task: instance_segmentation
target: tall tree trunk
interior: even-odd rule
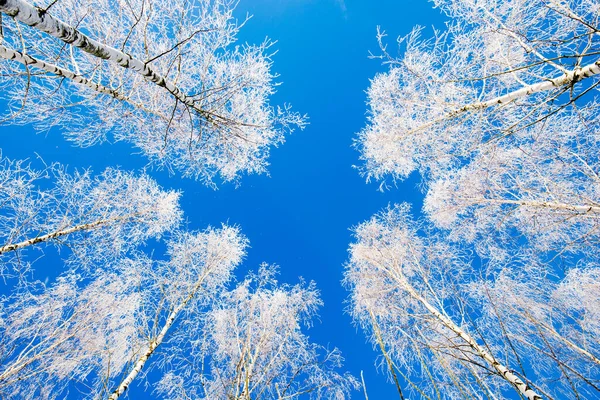
[[[179,101],[193,109],[209,121],[216,116],[195,105],[196,101],[166,79],[145,62],[138,60],[119,50],[101,43],[91,38],[46,12],[37,8],[23,0],[0,0],[0,11],[12,17],[16,20],[57,38],[94,56],[117,64],[125,68],[133,70],[143,76],[146,80],[164,88]]]
[[[473,110],[484,109],[495,105],[508,103],[520,98],[536,93],[551,90],[558,87],[568,86],[587,78],[600,74],[600,59],[583,67],[578,67],[565,73],[561,76],[551,79],[546,79],[523,87],[519,89],[483,102],[479,102],[466,105],[454,111],[454,113],[458,113]]]
[[[590,77],[600,74],[600,59],[592,63],[567,72],[561,76],[552,79],[548,78],[502,95],[485,101],[468,104],[449,112],[441,117],[421,125],[407,132],[397,135],[394,139],[398,140],[409,134],[420,132],[440,122],[455,118],[467,112],[486,109],[498,105],[506,104],[520,98],[528,96],[532,94],[570,85]]]
[[[188,296],[170,312],[160,332],[155,339],[151,341],[148,347],[142,356],[140,356],[129,373],[109,397],[109,400],[117,400],[127,389],[143,368],[148,360],[163,341],[166,335],[178,316],[191,300],[196,296],[200,289],[203,282],[207,275],[206,273],[196,284]]]
[[[477,355],[488,363],[493,369],[497,371],[500,376],[507,381],[522,395],[529,400],[540,400],[543,398],[538,394],[505,366],[499,362],[496,358],[459,326],[446,316],[439,311],[417,292],[413,286],[407,281],[405,277],[395,279],[408,294],[418,301],[437,319],[447,328],[451,330],[473,349]]]
[[[26,66],[33,66],[60,77],[68,78],[76,83],[81,84],[97,92],[108,95],[116,99],[127,101],[130,100],[125,96],[114,90],[99,84],[97,84],[82,76],[66,69],[57,66],[34,58],[28,55],[8,48],[0,44],[0,57],[9,60],[14,60]]]
[[[35,58],[31,56],[6,47],[0,44],[0,57],[18,62],[26,66],[32,66],[57,76],[67,78],[76,83],[84,86],[96,92],[110,96],[116,99],[124,101],[130,104],[134,107],[148,113],[168,121],[167,117],[160,115],[141,104],[135,102],[131,99],[118,91],[94,82],[87,78],[81,75],[47,62]]]
[[[500,199],[478,198],[465,198],[463,199],[471,201],[475,204],[485,203],[500,204],[509,204],[528,207],[543,208],[547,208],[557,210],[563,210],[576,212],[582,214],[600,214],[600,206],[590,205],[572,205],[564,203],[549,202],[543,201],[518,200]]]
[[[4,245],[5,246],[0,247],[0,255],[9,251],[14,251],[19,249],[25,247],[47,241],[76,232],[86,230],[90,230],[110,223],[129,219],[143,213],[136,213],[136,214],[106,219],[84,224],[77,225],[72,227],[60,230],[16,243]]]

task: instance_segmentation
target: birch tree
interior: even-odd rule
[[[233,44],[240,26],[231,15],[235,2],[227,0],[190,2],[185,0],[160,1],[148,0],[122,1],[118,0],[86,1],[63,0],[40,2],[37,8],[23,0],[3,0],[0,4],[3,20],[3,38],[0,49],[3,96],[11,105],[8,120],[20,124],[33,123],[40,131],[59,125],[69,139],[84,147],[109,139],[130,141],[156,164],[210,184],[217,175],[225,181],[234,180],[241,173],[260,173],[265,169],[269,148],[282,142],[285,134],[297,126],[303,127],[305,119],[287,106],[275,107],[269,105],[269,98],[274,92],[274,74],[270,72],[269,41],[257,46]]]
[[[170,352],[181,351],[188,352],[191,345],[204,337],[208,333],[203,330],[189,329],[189,325],[194,326],[194,320],[202,319],[209,306],[223,289],[223,285],[232,278],[233,269],[240,263],[245,253],[247,241],[236,228],[225,226],[221,229],[208,229],[197,234],[182,233],[169,242],[169,260],[159,264],[155,274],[154,290],[146,307],[147,322],[145,329],[146,343],[138,349],[135,357],[123,372],[122,377],[108,394],[109,400],[118,399],[131,385],[140,374],[145,375],[153,363],[162,367],[167,371],[171,371],[172,365],[169,361],[172,356]],[[154,354],[161,349],[166,338],[172,346],[161,355]]]
[[[137,252],[95,271],[94,275],[85,279],[69,272],[48,289],[17,294],[2,303],[0,322],[2,358],[0,364],[0,395],[4,398],[63,398],[74,391],[89,398],[119,398],[138,382],[154,385],[158,394],[165,398],[180,398],[184,397],[236,399],[283,398],[346,398],[358,384],[351,376],[337,372],[343,359],[337,349],[330,350],[310,342],[302,330],[321,304],[314,284],[281,285],[274,279],[275,267],[262,266],[258,274],[251,274],[233,290],[226,291],[226,285],[244,255],[247,242],[237,228],[224,226],[220,229],[209,228],[197,233],[177,232],[167,243],[167,259],[156,260]],[[159,370],[163,376],[159,382],[152,382],[148,373],[154,369]]]
[[[370,178],[381,179],[387,176],[403,179],[416,170],[426,176],[439,177],[444,175],[447,168],[464,164],[483,147],[504,143],[517,147],[521,140],[552,134],[545,129],[545,123],[550,116],[567,116],[574,120],[564,129],[570,129],[573,123],[584,126],[577,139],[594,146],[597,153],[597,105],[594,96],[600,71],[597,1],[544,0],[532,1],[512,0],[508,1],[440,0],[434,3],[452,20],[444,32],[436,31],[432,39],[421,40],[421,27],[399,41],[404,53],[398,58],[388,55],[381,32],[379,37],[389,71],[373,78],[368,94],[369,124],[359,135],[357,143],[365,163],[363,171]]]
[[[409,207],[405,204],[390,208],[357,227],[355,231],[357,240],[350,248],[350,259],[346,272],[346,283],[351,290],[351,311],[356,321],[370,334],[372,343],[383,354],[382,362],[395,380],[401,396],[418,393],[423,398],[466,398],[564,398],[595,399],[600,392],[600,360],[598,356],[600,341],[597,319],[600,308],[598,281],[600,270],[597,265],[580,259],[577,267],[566,271],[539,260],[535,251],[484,260],[474,257],[468,246],[458,245],[411,218]],[[510,394],[506,383],[510,383],[516,391]]]
[[[459,294],[469,281],[469,265],[457,249],[446,242],[435,237],[418,237],[416,224],[409,216],[409,207],[405,204],[384,211],[355,229],[356,241],[350,247],[350,259],[346,268],[345,281],[351,291],[351,312],[356,321],[370,333],[373,344],[384,350],[384,357],[388,357],[392,371],[398,371],[409,387],[404,388],[424,397],[463,398],[506,397],[512,388],[515,395],[528,399],[542,399],[537,385],[505,362],[471,321],[469,310]],[[403,388],[399,384],[401,397]]]
[[[0,251],[8,265],[12,262],[25,262],[22,253],[30,248],[50,243],[58,245],[69,244],[80,265],[84,259],[100,261],[115,258],[149,238],[157,238],[166,231],[174,229],[182,219],[178,202],[180,193],[173,191],[165,191],[146,175],[135,176],[131,173],[109,168],[100,175],[94,176],[88,171],[69,173],[62,166],[55,164],[42,169],[36,169],[22,161],[14,161],[4,158],[0,170],[0,226],[2,244]],[[3,269],[2,273],[10,273]]]
[[[258,274],[251,274],[234,289],[222,294],[201,325],[207,336],[200,341],[192,342],[192,353],[179,351],[180,364],[183,368],[177,373],[167,373],[158,385],[159,393],[169,399],[189,398],[208,399],[294,399],[298,398],[325,399],[342,399],[348,397],[350,391],[358,386],[356,380],[349,375],[337,372],[343,360],[338,349],[329,350],[311,342],[302,331],[302,325],[310,325],[310,320],[322,303],[313,283],[290,286],[277,283],[275,279],[276,268],[263,263]]]

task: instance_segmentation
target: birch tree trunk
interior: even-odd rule
[[[199,291],[202,284],[206,276],[205,274],[198,283],[194,287],[190,294],[177,306],[170,312],[161,330],[156,339],[152,340],[144,353],[137,361],[129,373],[120,384],[116,390],[109,396],[109,400],[116,400],[124,393],[143,368],[148,360],[163,341],[166,335],[180,313],[195,296]]]
[[[33,66],[42,70],[60,77],[65,77],[77,83],[85,86],[97,92],[111,96],[119,100],[130,101],[127,97],[114,90],[99,84],[97,84],[82,76],[66,69],[57,66],[37,59],[25,54],[8,48],[0,44],[0,57],[9,60],[14,60],[26,66]]]
[[[72,227],[39,236],[16,243],[4,245],[5,246],[0,247],[0,255],[7,252],[17,250],[21,248],[47,241],[76,232],[85,230],[89,230],[114,222],[126,220],[140,214],[140,213],[134,215],[130,215],[101,220],[89,223],[77,225]]]
[[[145,62],[138,60],[119,50],[101,43],[91,38],[46,12],[22,0],[0,0],[0,11],[25,24],[57,38],[68,44],[78,48],[91,55],[117,64],[124,68],[130,69],[143,76],[146,80],[164,88],[179,101],[195,110],[208,120],[211,116],[208,112],[196,106],[195,100],[154,70]]]
[[[505,204],[511,204],[521,206],[539,208],[548,208],[558,210],[562,210],[573,211],[582,214],[600,214],[600,206],[586,205],[572,205],[564,203],[549,202],[543,201],[516,200],[502,199],[474,198],[465,198],[465,200],[471,201],[476,204],[482,203]]]
[[[35,58],[29,55],[6,47],[0,44],[0,57],[18,62],[26,66],[32,66],[57,76],[70,79],[74,83],[84,86],[98,93],[107,95],[119,100],[126,102],[136,108],[169,122],[167,116],[161,115],[139,103],[137,103],[127,96],[118,91],[97,83],[79,74],[53,64]]]
[[[584,79],[600,74],[600,59],[593,63],[568,71],[564,75],[551,79],[546,79],[530,85],[525,86],[519,89],[483,102],[474,103],[461,107],[452,113],[458,113],[473,110],[484,109],[496,105],[505,104],[520,98],[536,93],[550,90],[555,88],[574,84]]]
[[[415,290],[415,288],[404,278],[394,278],[409,294],[409,295],[419,302],[436,318],[446,327],[457,335],[474,350],[477,355],[484,360],[518,391],[522,395],[529,400],[540,400],[543,398],[538,394],[505,366],[498,361],[493,355],[480,345],[466,332],[449,318],[440,312]]]
[[[110,96],[118,100],[121,100],[130,104],[134,107],[163,119],[168,120],[165,116],[159,115],[154,111],[149,109],[143,105],[135,102],[130,98],[116,90],[110,88],[100,84],[96,83],[80,74],[71,71],[53,64],[35,58],[29,55],[6,47],[0,44],[0,57],[18,62],[26,66],[32,66],[59,77],[67,78],[75,83],[86,87],[96,92]]]
[[[441,118],[435,119],[416,128],[395,137],[396,140],[400,139],[408,134],[416,133],[424,130],[440,122],[455,118],[464,113],[471,111],[487,109],[496,105],[503,105],[532,94],[550,90],[560,87],[571,85],[590,77],[600,74],[600,59],[588,65],[567,72],[563,75],[552,79],[547,79],[531,84],[497,97],[485,101],[468,104],[449,112]]]

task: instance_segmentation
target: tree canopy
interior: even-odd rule
[[[0,160],[0,398],[140,398],[251,400],[378,398],[469,399],[596,399],[600,394],[600,165],[598,87],[600,76],[600,0],[433,0],[428,12],[421,2],[303,2],[211,0],[0,0],[0,124],[3,138]],[[311,114],[312,127],[275,152],[293,130],[306,128],[308,119],[283,101],[288,100]],[[384,29],[400,37],[391,42]]]

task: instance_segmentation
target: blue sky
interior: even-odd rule
[[[341,284],[348,245],[351,240],[351,228],[391,203],[406,201],[413,203],[415,211],[420,209],[422,196],[417,187],[420,179],[415,176],[383,193],[378,191],[379,183],[367,184],[353,166],[359,164],[358,153],[352,146],[354,136],[366,123],[365,92],[373,75],[385,69],[379,60],[368,59],[369,51],[377,53],[376,28],[379,24],[389,35],[390,51],[394,48],[396,36],[408,33],[414,25],[443,27],[443,19],[431,3],[424,0],[241,0],[235,13],[242,20],[246,14],[253,15],[239,35],[239,42],[260,43],[267,37],[276,41],[273,70],[280,75],[278,92],[272,99],[273,104],[291,103],[296,111],[309,114],[310,126],[288,137],[285,143],[272,151],[268,176],[244,176],[240,186],[222,185],[215,191],[191,180],[185,180],[162,171],[150,172],[163,187],[183,190],[182,204],[191,230],[226,222],[239,225],[251,244],[244,267],[238,272],[240,277],[250,268],[254,269],[263,261],[280,265],[282,282],[296,283],[299,276],[316,281],[325,304],[315,325],[307,332],[313,341],[341,349],[346,361],[346,368],[358,377],[363,369],[370,399],[398,397],[394,386],[386,381],[385,375],[374,368],[377,354],[367,342],[362,331],[353,326],[351,319],[344,311],[347,293]],[[14,159],[33,158],[37,152],[46,162],[58,161],[79,168],[91,167],[97,172],[114,165],[136,170],[145,166],[147,161],[126,143],[106,144],[86,149],[75,148],[63,139],[58,130],[36,135],[30,127],[4,127],[0,128],[3,155]],[[144,398],[143,389],[133,387],[129,397]],[[354,398],[362,398],[362,393],[356,393]]]

